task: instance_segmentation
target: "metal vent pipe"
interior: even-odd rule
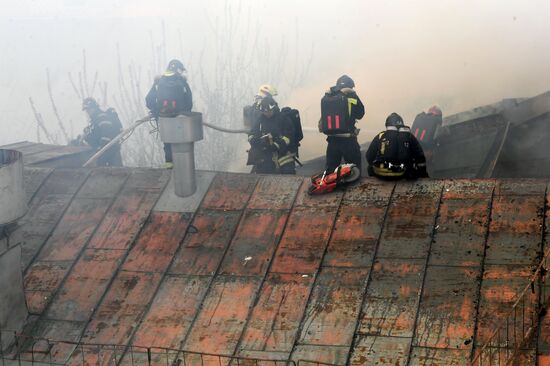
[[[175,192],[176,196],[185,197],[192,195],[196,190],[196,180],[194,154],[194,142],[199,141],[203,139],[203,133],[202,114],[198,112],[187,112],[172,118],[159,117],[159,127],[161,139],[164,143],[169,143],[172,147],[173,163],[174,165],[172,174],[174,182]]]
[[[22,153],[17,151],[0,149],[0,227],[13,223],[23,216],[26,212],[27,208],[23,179],[23,160]]]

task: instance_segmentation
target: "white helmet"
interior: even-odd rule
[[[259,87],[258,93],[257,95],[262,97],[271,96],[275,96],[279,93],[277,93],[277,89],[273,86],[269,84],[264,84]]]

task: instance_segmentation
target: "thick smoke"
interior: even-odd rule
[[[51,1],[12,3],[1,15],[0,46],[7,51],[0,62],[0,110],[2,114],[0,144],[23,140],[36,140],[36,124],[27,99],[32,96],[48,127],[55,132],[57,123],[49,102],[45,70],[49,69],[57,107],[75,134],[85,126],[85,119],[68,79],[69,71],[76,78],[82,67],[82,50],[85,49],[90,76],[97,70],[102,80],[108,80],[114,93],[118,72],[116,51],[118,43],[125,70],[130,63],[143,73],[142,91],[146,92],[149,75],[145,75],[155,54],[152,44],[166,43],[166,58],[179,57],[190,66],[190,84],[195,87],[204,82],[196,70],[202,68],[213,81],[216,76],[208,73],[212,68],[215,47],[205,48],[205,43],[227,42],[223,34],[213,40],[212,35],[231,14],[239,13],[238,34],[252,43],[256,34],[258,51],[253,60],[254,65],[269,65],[279,60],[278,54],[284,53],[286,63],[281,68],[270,68],[278,74],[267,80],[250,80],[250,98],[242,101],[243,105],[249,102],[255,91],[251,84],[278,81],[281,85],[279,99],[301,110],[305,126],[316,127],[319,116],[319,100],[325,90],[343,73],[355,78],[357,89],[367,108],[367,115],[360,123],[362,141],[367,141],[382,127],[385,116],[394,111],[400,113],[409,124],[416,114],[434,104],[440,105],[446,115],[505,98],[532,96],[550,88],[550,44],[547,40],[550,28],[545,15],[550,14],[550,3],[542,1],[505,2],[493,0],[489,1],[349,1],[344,4],[313,1],[241,2],[213,1],[163,1],[164,7],[144,1],[76,3]],[[325,146],[322,136],[309,133],[304,144],[303,158],[323,154]],[[295,68],[307,65],[308,73],[298,85],[288,82]],[[295,85],[291,91],[283,85]],[[233,13],[226,12],[229,3]]]

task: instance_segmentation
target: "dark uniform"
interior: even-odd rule
[[[442,123],[442,115],[435,113],[428,113],[422,112],[416,116],[412,125],[411,130],[412,134],[414,135],[421,145],[425,152],[430,152],[435,148],[436,144],[434,137],[435,133],[437,129]]]
[[[92,98],[85,98],[83,105],[83,109],[87,112],[90,119],[90,124],[84,131],[83,140],[94,149],[99,150],[122,132],[122,125],[118,116],[115,110],[110,108],[105,111],[101,110],[96,101]],[[119,142],[108,149],[102,156],[97,159],[96,166],[122,166],[121,150],[121,146]]]
[[[361,170],[361,156],[360,147],[357,138],[359,130],[355,128],[356,120],[360,119],[364,116],[365,110],[362,102],[353,89],[354,85],[353,80],[345,75],[338,79],[336,86],[330,88],[326,95],[329,96],[334,96],[338,94],[344,95],[347,100],[349,118],[352,122],[347,132],[328,135],[326,140],[328,143],[326,151],[326,166],[327,172],[332,172],[341,164],[343,159],[345,163],[353,163]]]
[[[182,63],[177,60],[171,60],[167,70],[160,78],[156,79],[150,90],[146,96],[146,105],[155,118],[162,117],[175,117],[183,112],[187,112],[191,111],[193,106],[191,90],[186,80],[181,74],[185,70]],[[164,144],[165,158],[165,162],[172,163],[172,153],[170,144]]]
[[[394,116],[394,120],[400,120],[400,123],[390,123],[386,122],[387,129],[376,136],[369,146],[366,156],[369,166],[369,175],[374,175],[383,178],[392,178],[396,179],[404,177],[411,179],[428,176],[426,170],[426,160],[422,148],[417,140],[411,133],[409,128],[403,124],[401,117],[394,113],[388,117],[388,120]]]
[[[249,149],[247,165],[253,165],[252,172],[262,174],[295,174],[295,132],[294,127],[290,119],[280,112],[276,104],[271,97],[266,97],[260,104],[267,105],[272,102],[270,111],[264,111],[271,115],[261,114],[252,127],[249,137],[251,148]]]

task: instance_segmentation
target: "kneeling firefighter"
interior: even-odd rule
[[[426,160],[422,148],[416,138],[411,133],[409,127],[405,126],[402,118],[396,113],[392,113],[386,120],[386,130],[378,134],[373,140],[369,146],[366,156],[369,165],[368,169],[369,175],[389,179],[398,179],[403,178],[414,179],[422,177],[428,177],[426,169]]]
[[[89,124],[85,129],[82,139],[87,144],[98,151],[106,145],[121,132],[123,128],[117,113],[113,108],[109,108],[104,111],[99,106],[98,102],[94,98],[88,97],[83,100],[82,110],[86,112],[89,118]],[[120,142],[109,148],[102,156],[97,159],[96,166],[122,166],[121,147]]]
[[[295,130],[291,120],[280,112],[278,105],[271,96],[266,96],[255,105],[261,114],[252,127],[248,140],[251,146],[248,152],[248,158],[247,165],[253,165],[252,172],[260,174],[295,174],[295,163],[296,143]]]

